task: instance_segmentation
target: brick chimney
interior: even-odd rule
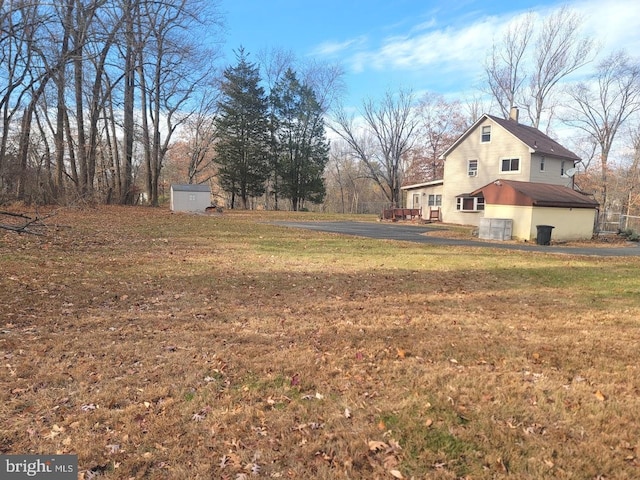
[[[509,118],[515,122],[518,123],[519,119],[519,110],[517,106],[512,106],[510,112]]]

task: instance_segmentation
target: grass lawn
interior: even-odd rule
[[[584,257],[486,249],[442,247],[348,237],[279,227],[266,221],[281,219],[336,219],[311,213],[226,212],[221,216],[195,216],[148,208],[101,207],[94,209],[62,209],[49,219],[46,236],[0,233],[0,453],[28,454],[76,453],[79,459],[81,479],[449,479],[624,479],[640,477],[640,258]]]

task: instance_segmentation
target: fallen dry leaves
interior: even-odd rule
[[[627,478],[637,476],[640,428],[632,415],[639,410],[637,353],[640,288],[637,259],[599,259],[410,245],[291,230],[264,223],[290,214],[275,212],[232,212],[216,217],[177,215],[159,209],[104,207],[86,210],[60,209],[44,237],[0,235],[0,360],[0,453],[78,453],[83,479],[401,478]]]

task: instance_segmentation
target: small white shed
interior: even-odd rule
[[[211,205],[211,190],[208,185],[196,184],[172,184],[170,191],[170,207],[172,211],[197,212],[204,212],[206,208]]]

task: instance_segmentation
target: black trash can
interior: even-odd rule
[[[550,245],[552,230],[556,227],[548,225],[537,225],[537,238],[536,243],[539,245]]]

